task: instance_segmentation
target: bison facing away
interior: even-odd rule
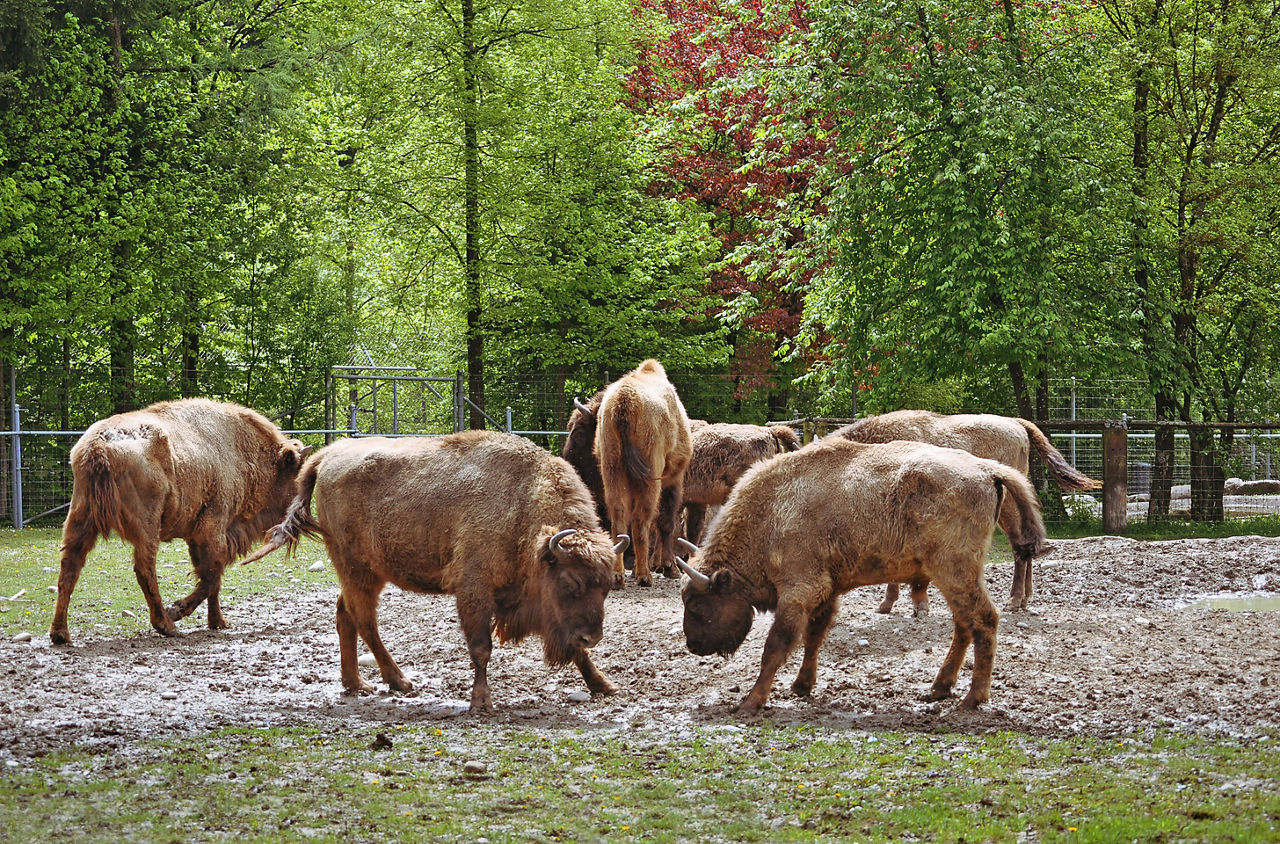
[[[592,693],[609,694],[617,689],[594,666],[587,651],[602,638],[603,606],[611,584],[612,554],[622,552],[625,539],[614,548],[601,528],[586,488],[569,464],[519,437],[501,432],[472,431],[439,438],[368,438],[344,440],[323,449],[307,462],[298,479],[299,492],[283,522],[272,530],[267,544],[244,562],[252,562],[307,535],[322,537],[341,585],[336,614],[342,685],[350,693],[373,691],[359,674],[356,652],[357,632],[375,658],[383,678],[396,692],[413,689],[379,638],[377,615],[379,596],[388,582],[408,591],[455,595],[459,619],[475,671],[470,710],[487,711],[493,707],[486,673],[495,629],[500,642],[518,641],[533,633],[542,637],[545,659],[552,665],[575,664]],[[317,497],[315,519],[310,515],[312,496]]]
[[[650,359],[606,388],[599,408],[594,450],[599,466],[612,532],[631,535],[635,549],[635,580],[640,586],[652,585],[651,570],[655,543],[659,545],[659,569],[673,569],[676,520],[682,504],[684,475],[692,453],[688,417],[660,362]],[[615,561],[615,586],[624,583],[623,557],[619,554]]]
[[[903,410],[865,418],[837,430],[829,436],[867,443],[885,443],[897,440],[907,440],[960,449],[975,455],[1005,464],[1027,475],[1030,451],[1034,449],[1049,473],[1063,490],[1075,492],[1097,490],[1101,483],[1078,472],[1050,442],[1035,424],[1025,419],[988,414],[943,415],[924,410]],[[1015,550],[1014,573],[1007,611],[1026,610],[1032,593],[1032,577],[1029,557]],[[928,613],[927,580],[910,583],[915,616]],[[889,613],[898,596],[898,585],[889,584],[878,612]],[[1005,523],[1016,520],[1017,514],[1010,512],[1001,514],[998,524],[1010,535]]]
[[[209,629],[227,628],[218,597],[225,565],[249,550],[266,529],[280,520],[295,493],[295,480],[308,448],[284,436],[277,427],[255,411],[237,405],[200,399],[159,403],[139,411],[115,415],[92,425],[72,448],[73,495],[63,530],[58,596],[49,635],[55,644],[70,643],[67,616],[69,602],[87,556],[98,540],[114,531],[133,546],[134,571],[147,603],[152,626],[167,637],[180,634],[174,623],[190,614],[206,600]],[[165,610],[158,588],[155,567],[159,544],[177,538],[186,539],[197,583],[194,591]]]
[[[684,480],[683,494],[686,516],[685,535],[694,542],[699,542],[708,506],[722,505],[741,476],[755,463],[801,447],[799,438],[791,427],[725,423],[699,424],[693,422],[691,435],[692,455]]]
[[[910,442],[868,445],[835,438],[758,465],[745,475],[713,524],[706,543],[688,562],[677,561],[687,576],[681,588],[687,646],[695,655],[731,654],[744,642],[756,611],[774,611],[775,619],[766,639],[759,677],[738,708],[747,715],[758,711],[766,702],[776,673],[803,635],[804,658],[792,691],[807,696],[816,681],[817,657],[843,593],[862,585],[927,578],[936,584],[953,612],[953,641],[926,699],[949,697],[970,642],[974,647],[973,680],[961,706],[972,709],[988,699],[999,615],[984,586],[983,568],[998,514],[1007,499],[1019,519],[1009,524],[1013,546],[1029,556],[1039,553],[1045,535],[1037,498],[1025,476],[1004,465],[957,450]]]

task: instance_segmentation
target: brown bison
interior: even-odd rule
[[[494,629],[500,642],[518,641],[531,634],[541,635],[546,661],[554,665],[574,663],[593,693],[610,694],[617,688],[594,667],[588,652],[602,637],[603,604],[611,585],[611,555],[621,552],[625,539],[614,548],[601,528],[585,486],[567,463],[515,435],[499,432],[471,431],[439,438],[367,438],[343,440],[321,450],[307,462],[299,476],[298,493],[282,523],[271,530],[268,543],[244,562],[252,562],[282,546],[293,546],[303,534],[323,538],[341,586],[336,615],[343,687],[350,693],[372,692],[357,667],[356,634],[366,642],[391,690],[406,692],[413,689],[379,638],[377,615],[378,598],[388,582],[408,591],[456,596],[458,616],[476,674],[470,699],[472,712],[492,709],[487,673]],[[313,494],[318,498],[314,520],[310,513]]]
[[[600,469],[612,532],[631,535],[635,548],[635,580],[640,586],[652,585],[651,569],[655,542],[661,546],[658,554],[661,570],[673,571],[676,519],[682,505],[683,478],[691,456],[689,419],[660,362],[650,359],[606,388],[599,409],[594,450]],[[615,586],[622,586],[625,577],[621,553],[615,559]]]
[[[837,430],[829,436],[868,443],[882,443],[898,440],[909,440],[965,450],[977,456],[998,461],[1023,473],[1028,474],[1030,452],[1033,448],[1061,489],[1075,492],[1099,489],[1101,483],[1078,472],[1050,442],[1035,424],[1025,419],[987,414],[942,415],[924,410],[902,410],[859,420]],[[1005,608],[1009,611],[1026,610],[1032,593],[1032,577],[1029,557],[1015,552],[1014,573],[1009,601]],[[910,582],[915,616],[928,614],[927,580]],[[899,594],[898,584],[892,583],[886,589],[886,595],[877,612],[889,613]],[[1002,514],[999,524],[1004,529],[1006,520],[1016,520],[1016,514]]]
[[[759,677],[738,710],[754,714],[766,703],[775,675],[803,634],[805,657],[791,690],[800,697],[809,694],[816,680],[817,653],[832,621],[840,594],[863,585],[927,578],[935,582],[953,611],[953,641],[927,699],[949,697],[970,642],[974,648],[973,681],[961,706],[971,709],[988,699],[999,615],[984,585],[983,568],[998,514],[1007,500],[1019,519],[1008,526],[1014,547],[1033,557],[1045,540],[1038,500],[1025,476],[1007,466],[960,451],[911,442],[870,445],[834,439],[758,464],[743,477],[713,524],[708,539],[688,563],[676,561],[688,577],[681,585],[687,646],[695,655],[731,654],[744,642],[756,611],[774,611],[775,619],[766,639]]]
[[[685,535],[694,542],[699,542],[708,506],[722,505],[741,476],[754,464],[782,453],[799,450],[800,442],[794,430],[786,426],[766,426],[726,423],[700,424],[695,419],[691,424],[692,457],[685,475],[683,493],[686,514]]]
[[[206,600],[209,629],[228,627],[220,608],[219,593],[225,565],[249,550],[267,528],[281,519],[295,492],[295,480],[309,447],[287,437],[261,414],[239,405],[187,398],[113,416],[93,424],[72,448],[73,496],[63,530],[58,595],[49,636],[56,645],[70,643],[67,619],[68,604],[87,556],[100,537],[109,537],[113,530],[133,546],[134,572],[148,605],[152,627],[165,636],[180,635],[174,622],[189,615]],[[177,538],[185,538],[198,584],[191,594],[165,609],[157,586],[155,566],[159,543]]]
[[[598,461],[594,453],[596,433],[598,425],[598,413],[604,394],[601,389],[585,403],[575,398],[575,408],[568,420],[568,433],[560,454],[578,473],[594,500],[602,526],[607,531],[611,529],[604,497],[604,488]]]

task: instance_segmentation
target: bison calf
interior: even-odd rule
[[[343,687],[350,693],[373,691],[359,674],[355,649],[357,632],[375,657],[383,679],[397,692],[413,689],[379,638],[377,600],[388,581],[407,591],[455,595],[459,619],[475,671],[470,710],[487,712],[492,706],[486,671],[495,629],[501,642],[539,634],[549,664],[575,663],[592,693],[608,694],[617,690],[591,662],[588,650],[602,637],[603,605],[612,581],[611,560],[627,544],[625,539],[614,548],[600,527],[592,500],[570,465],[519,437],[501,432],[472,431],[439,438],[368,438],[344,440],[323,449],[308,461],[299,477],[299,491],[284,521],[272,530],[267,544],[244,562],[251,562],[306,535],[322,536],[341,585],[336,614]],[[317,498],[315,519],[310,514],[313,493]]]
[[[766,640],[759,677],[738,710],[751,715],[764,705],[777,672],[803,635],[804,658],[792,690],[806,696],[815,684],[818,652],[838,607],[838,596],[858,586],[927,578],[935,583],[952,609],[954,630],[951,647],[926,699],[949,697],[970,642],[974,648],[973,681],[961,706],[971,709],[988,699],[999,617],[984,585],[983,568],[998,514],[1007,498],[1019,518],[1007,526],[1014,548],[1032,556],[1040,551],[1045,536],[1037,498],[1025,477],[1009,467],[956,450],[905,441],[873,446],[835,438],[757,465],[744,476],[714,522],[708,540],[688,563],[678,560],[683,572],[684,629],[690,651],[700,655],[734,653],[749,632],[755,611],[774,611],[775,618]]]
[[[152,626],[165,636],[179,635],[174,622],[187,616],[207,600],[209,629],[227,628],[218,597],[225,565],[248,550],[266,528],[280,521],[295,492],[295,479],[309,448],[283,435],[277,427],[257,412],[234,404],[195,399],[158,403],[139,411],[115,415],[92,425],[70,451],[74,483],[70,508],[64,524],[57,600],[49,635],[55,644],[70,643],[67,618],[68,604],[87,556],[100,537],[109,537],[113,530],[133,546],[134,572],[147,602]],[[193,592],[165,610],[158,590],[155,568],[159,543],[177,538],[186,539],[197,583]]]

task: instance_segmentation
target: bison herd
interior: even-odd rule
[[[881,612],[889,612],[899,583],[909,583],[917,614],[927,611],[926,584],[933,582],[953,613],[953,640],[927,698],[949,697],[971,643],[974,675],[961,707],[974,708],[988,699],[999,615],[986,590],[983,568],[996,525],[1008,535],[1016,560],[1009,610],[1025,609],[1031,593],[1030,560],[1042,551],[1045,535],[1037,498],[1025,474],[1033,450],[1064,489],[1096,489],[1096,482],[1076,472],[1030,422],[989,415],[940,416],[919,410],[863,419],[803,448],[788,427],[691,421],[660,363],[648,360],[586,401],[576,401],[561,458],[509,433],[472,431],[435,438],[352,438],[314,453],[259,414],[238,405],[195,399],[166,402],[99,421],[82,436],[70,453],[75,486],[63,533],[57,602],[49,635],[55,644],[68,644],[67,606],[90,549],[114,531],[133,546],[134,571],[158,633],[178,635],[175,623],[206,601],[210,629],[227,627],[218,599],[224,568],[265,535],[265,543],[246,564],[308,536],[323,540],[341,586],[336,608],[342,686],[351,694],[373,691],[357,670],[356,636],[364,641],[392,691],[413,689],[380,639],[376,608],[386,583],[414,592],[453,595],[474,671],[471,711],[492,709],[486,671],[495,632],[500,643],[539,635],[548,664],[575,664],[593,695],[617,691],[591,660],[590,649],[602,639],[606,595],[625,584],[624,552],[632,551],[634,583],[649,587],[654,571],[682,577],[683,627],[690,652],[731,654],[742,644],[760,610],[773,613],[758,678],[738,709],[748,715],[765,705],[777,672],[801,640],[804,658],[791,690],[806,697],[816,683],[817,656],[844,592],[868,584],[890,584]],[[155,566],[159,542],[185,539],[197,581],[193,593],[165,608],[157,588]]]

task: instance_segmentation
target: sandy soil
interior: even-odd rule
[[[393,655],[418,686],[411,695],[390,695],[372,667],[363,670],[383,693],[354,699],[340,692],[333,616],[334,586],[295,595],[223,603],[236,628],[214,633],[187,623],[187,636],[171,641],[149,632],[128,638],[92,638],[88,606],[73,606],[73,647],[52,647],[44,634],[27,643],[0,642],[0,759],[19,759],[57,747],[96,742],[117,747],[138,738],[196,734],[223,726],[305,725],[358,727],[448,719],[550,728],[657,729],[675,742],[694,725],[734,723],[732,708],[754,681],[770,616],[758,618],[745,644],[733,658],[698,658],[684,648],[677,581],[660,578],[651,590],[629,585],[608,597],[605,638],[593,652],[598,665],[623,689],[615,696],[580,701],[586,688],[573,668],[547,668],[537,639],[495,649],[489,672],[496,712],[482,720],[466,713],[472,674],[450,598],[387,591],[381,604],[382,632]],[[809,699],[796,699],[789,690],[800,654],[781,673],[763,717],[773,722],[864,729],[1012,730],[1035,735],[1118,736],[1158,727],[1243,737],[1280,726],[1280,615],[1274,612],[1234,612],[1189,607],[1206,596],[1280,594],[1280,539],[1253,537],[1147,543],[1111,537],[1057,542],[1035,565],[1037,589],[1032,612],[1003,615],[990,703],[977,713],[959,712],[956,700],[921,703],[949,642],[951,617],[935,591],[932,616],[913,620],[905,594],[891,616],[874,614],[882,588],[865,588],[846,595],[820,662],[818,686]],[[999,604],[1007,593],[1012,566],[990,566],[989,585]],[[956,690],[963,695],[970,679],[966,669]]]

